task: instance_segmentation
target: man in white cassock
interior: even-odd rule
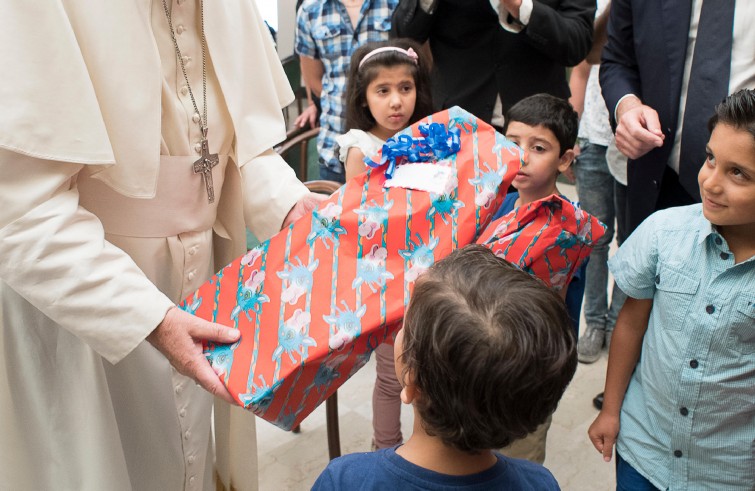
[[[234,330],[197,319],[174,306],[245,249],[245,226],[264,239],[312,208],[316,200],[270,148],[286,136],[281,110],[293,97],[267,31],[253,1],[147,0],[48,0],[42,1],[0,0],[0,63],[4,66],[0,92],[0,350],[0,489],[131,490],[213,489],[212,393],[216,393],[216,472],[225,488],[257,489],[254,416],[219,400],[231,398],[201,353],[201,340],[236,341]]]

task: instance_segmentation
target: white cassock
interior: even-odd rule
[[[205,1],[204,11],[207,46],[207,97],[210,152],[222,156],[213,173],[216,202],[210,206],[202,177],[192,172],[202,134],[176,57],[161,0],[48,0],[44,1],[0,0],[0,61],[5,69],[0,89],[0,297],[3,315],[0,335],[0,489],[125,490],[213,489],[211,422],[212,397],[179,373],[144,338],[160,323],[169,308],[199,287],[212,273],[245,251],[245,225],[263,239],[277,231],[290,207],[307,192],[291,170],[270,148],[286,136],[281,110],[293,97],[269,36],[252,0]],[[256,450],[253,415],[219,402],[215,410],[218,473],[227,488],[256,489]],[[202,111],[202,50],[198,0],[175,0],[169,4],[193,95]]]

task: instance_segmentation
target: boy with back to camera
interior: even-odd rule
[[[397,335],[395,345],[396,374],[402,385],[401,400],[414,406],[414,427],[412,436],[405,444],[375,452],[348,455],[332,461],[314,484],[314,490],[344,489],[458,489],[472,490],[515,489],[560,490],[551,473],[539,464],[506,457],[493,451],[531,432],[554,411],[576,368],[576,346],[562,300],[551,290],[482,246],[472,245],[455,252],[437,263],[418,279],[405,317],[403,329]]]
[[[755,490],[755,250],[755,90],[743,90],[732,94],[718,105],[708,127],[712,133],[706,149],[707,157],[697,177],[703,203],[657,211],[638,227],[608,263],[617,283],[629,296],[619,315],[610,350],[603,408],[589,430],[590,439],[606,461],[610,461],[614,442],[617,448],[617,490],[690,489]]]

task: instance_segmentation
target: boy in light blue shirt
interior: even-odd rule
[[[619,286],[629,296],[619,316],[611,345],[603,409],[587,433],[598,451],[609,461],[615,441],[617,448],[617,490],[687,489],[755,490],[755,288],[755,90],[742,90],[723,100],[709,124],[712,134],[706,150],[708,155],[698,176],[702,203],[653,213],[630,237],[608,264]]]

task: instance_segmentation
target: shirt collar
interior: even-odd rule
[[[698,228],[698,234],[697,243],[700,244],[709,236],[712,235],[716,236],[720,235],[715,228],[715,226],[708,220],[701,216],[699,221]]]

